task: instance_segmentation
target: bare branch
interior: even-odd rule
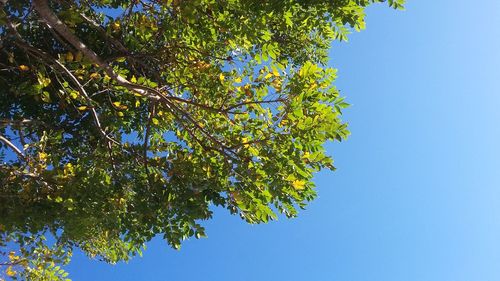
[[[0,141],[2,142],[13,150],[18,156],[24,160],[26,160],[26,157],[21,150],[14,145],[11,141],[4,137],[5,136],[0,135]]]
[[[31,124],[37,124],[37,123],[45,125],[43,122],[35,120],[25,119],[18,120],[4,119],[0,119],[0,127],[4,127],[9,125],[18,126],[26,125]]]
[[[144,153],[144,166],[150,188],[152,184],[148,166],[148,149],[150,134],[152,119],[155,117],[156,113],[156,103],[154,102],[150,105],[148,121],[147,121],[143,147]]]
[[[274,100],[269,100],[255,101],[251,101],[239,103],[225,108],[224,111],[228,111],[245,105],[256,104],[263,104],[274,103],[283,102],[286,100],[284,99],[276,99]]]
[[[21,259],[11,262],[0,263],[0,266],[14,266],[22,263],[28,261],[27,259]],[[7,1],[5,0],[0,0],[1,1]]]

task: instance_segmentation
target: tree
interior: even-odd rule
[[[112,263],[126,260],[141,252],[144,243],[161,234],[173,248],[179,248],[182,240],[194,236],[198,238],[206,236],[201,222],[212,217],[211,205],[223,207],[250,223],[262,223],[276,218],[278,212],[292,218],[316,195],[312,175],[323,168],[334,169],[332,158],[325,154],[324,143],[331,140],[341,141],[349,134],[340,117],[347,104],[332,84],[337,72],[326,66],[328,47],[333,40],[345,40],[350,29],[364,29],[364,9],[370,4],[384,0],[191,0],[1,0],[0,5],[0,92],[0,244],[5,274],[15,279],[40,280],[64,280],[67,274],[57,265],[67,263],[73,249],[78,248],[88,255]],[[388,0],[390,7],[402,8],[403,0]]]

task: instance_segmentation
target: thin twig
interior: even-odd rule
[[[155,117],[156,113],[156,104],[157,103],[153,102],[150,107],[148,119],[146,126],[146,130],[145,132],[143,148],[144,150],[144,162],[145,170],[147,177],[148,183],[150,187],[152,186],[151,177],[149,172],[148,163],[148,154],[147,156],[151,127],[152,119]]]

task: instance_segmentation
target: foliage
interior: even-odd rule
[[[291,218],[316,196],[312,175],[323,168],[333,169],[333,162],[322,147],[327,140],[343,140],[349,134],[340,117],[347,104],[332,84],[336,77],[336,70],[326,67],[328,47],[333,40],[345,40],[350,29],[364,29],[364,10],[369,4],[383,0],[187,0],[1,0],[0,5],[0,177],[0,244],[5,276],[18,280],[65,280],[67,275],[57,264],[67,264],[73,249],[78,248],[90,256],[112,263],[124,261],[141,252],[144,243],[161,234],[173,248],[179,248],[182,240],[194,236],[198,238],[206,236],[201,222],[212,217],[211,206],[222,206],[250,223],[261,223],[276,219],[279,212]],[[388,0],[390,7],[402,9],[403,0]]]

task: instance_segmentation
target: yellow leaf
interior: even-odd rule
[[[11,251],[11,253],[10,251],[8,255],[9,259],[9,260],[14,261],[18,260],[19,258],[20,257],[16,256],[14,251]]]
[[[19,68],[20,71],[29,71],[30,69],[28,66],[24,65],[20,65]]]
[[[305,187],[305,181],[301,180],[296,180],[292,182],[292,187],[293,185],[294,189],[299,190],[303,190]]]
[[[39,155],[40,160],[45,161],[47,158],[47,154],[43,152],[40,152]]]
[[[130,82],[135,83],[137,83],[137,80],[134,74],[131,78]]]
[[[82,52],[78,51],[75,56],[74,59],[76,62],[80,62],[83,58],[83,56]]]
[[[76,91],[71,91],[69,95],[70,95],[70,98],[75,99],[77,99],[79,93]]]
[[[90,76],[91,79],[99,79],[100,78],[100,74],[93,72],[95,73],[91,73]]]
[[[240,192],[236,191],[233,191],[231,194],[233,198],[236,203],[240,203],[243,202],[244,199]]]
[[[249,142],[248,138],[244,137],[241,139],[241,141],[242,143],[245,148],[248,148],[249,146],[248,142]]]
[[[87,106],[81,106],[76,108],[79,109],[77,110],[83,111],[87,109]]]
[[[113,105],[119,110],[124,110],[128,108],[126,105],[121,105],[121,102],[117,101],[112,103],[114,104]]]
[[[68,62],[72,62],[74,60],[74,56],[71,52],[67,52],[65,56],[65,60]]]
[[[225,78],[224,74],[221,73],[219,76],[220,81],[223,82],[224,82]]]
[[[139,107],[140,105],[140,101],[138,100],[136,100],[135,105],[135,107]]]
[[[252,96],[251,86],[248,84],[247,83],[244,87],[244,91],[247,96]]]
[[[113,22],[111,26],[114,31],[119,31],[121,27],[121,25],[119,21],[114,21],[116,22]]]
[[[235,78],[234,82],[235,80],[235,83],[241,83],[242,82],[242,78],[240,77],[236,78]]]
[[[272,86],[276,91],[281,91],[282,89],[281,81],[278,80],[278,79],[275,79],[274,81],[273,79]]]
[[[266,80],[272,77],[274,75],[272,73],[269,73],[264,77]]]
[[[201,70],[205,70],[209,68],[210,66],[210,64],[202,61],[201,62],[197,62],[196,65],[197,68]]]
[[[119,117],[123,117],[124,115],[124,113],[122,112],[117,112],[117,114]]]
[[[74,173],[74,168],[72,164],[71,163],[67,163],[64,167],[64,170],[63,171],[65,176],[73,175]]]
[[[17,272],[13,270],[12,266],[9,266],[6,270],[6,275],[10,277],[11,277],[15,276]]]
[[[158,125],[159,124],[159,120],[155,118],[152,118],[151,120],[154,125]]]
[[[7,53],[9,63],[12,63],[10,64],[14,63],[14,53],[10,52]]]

